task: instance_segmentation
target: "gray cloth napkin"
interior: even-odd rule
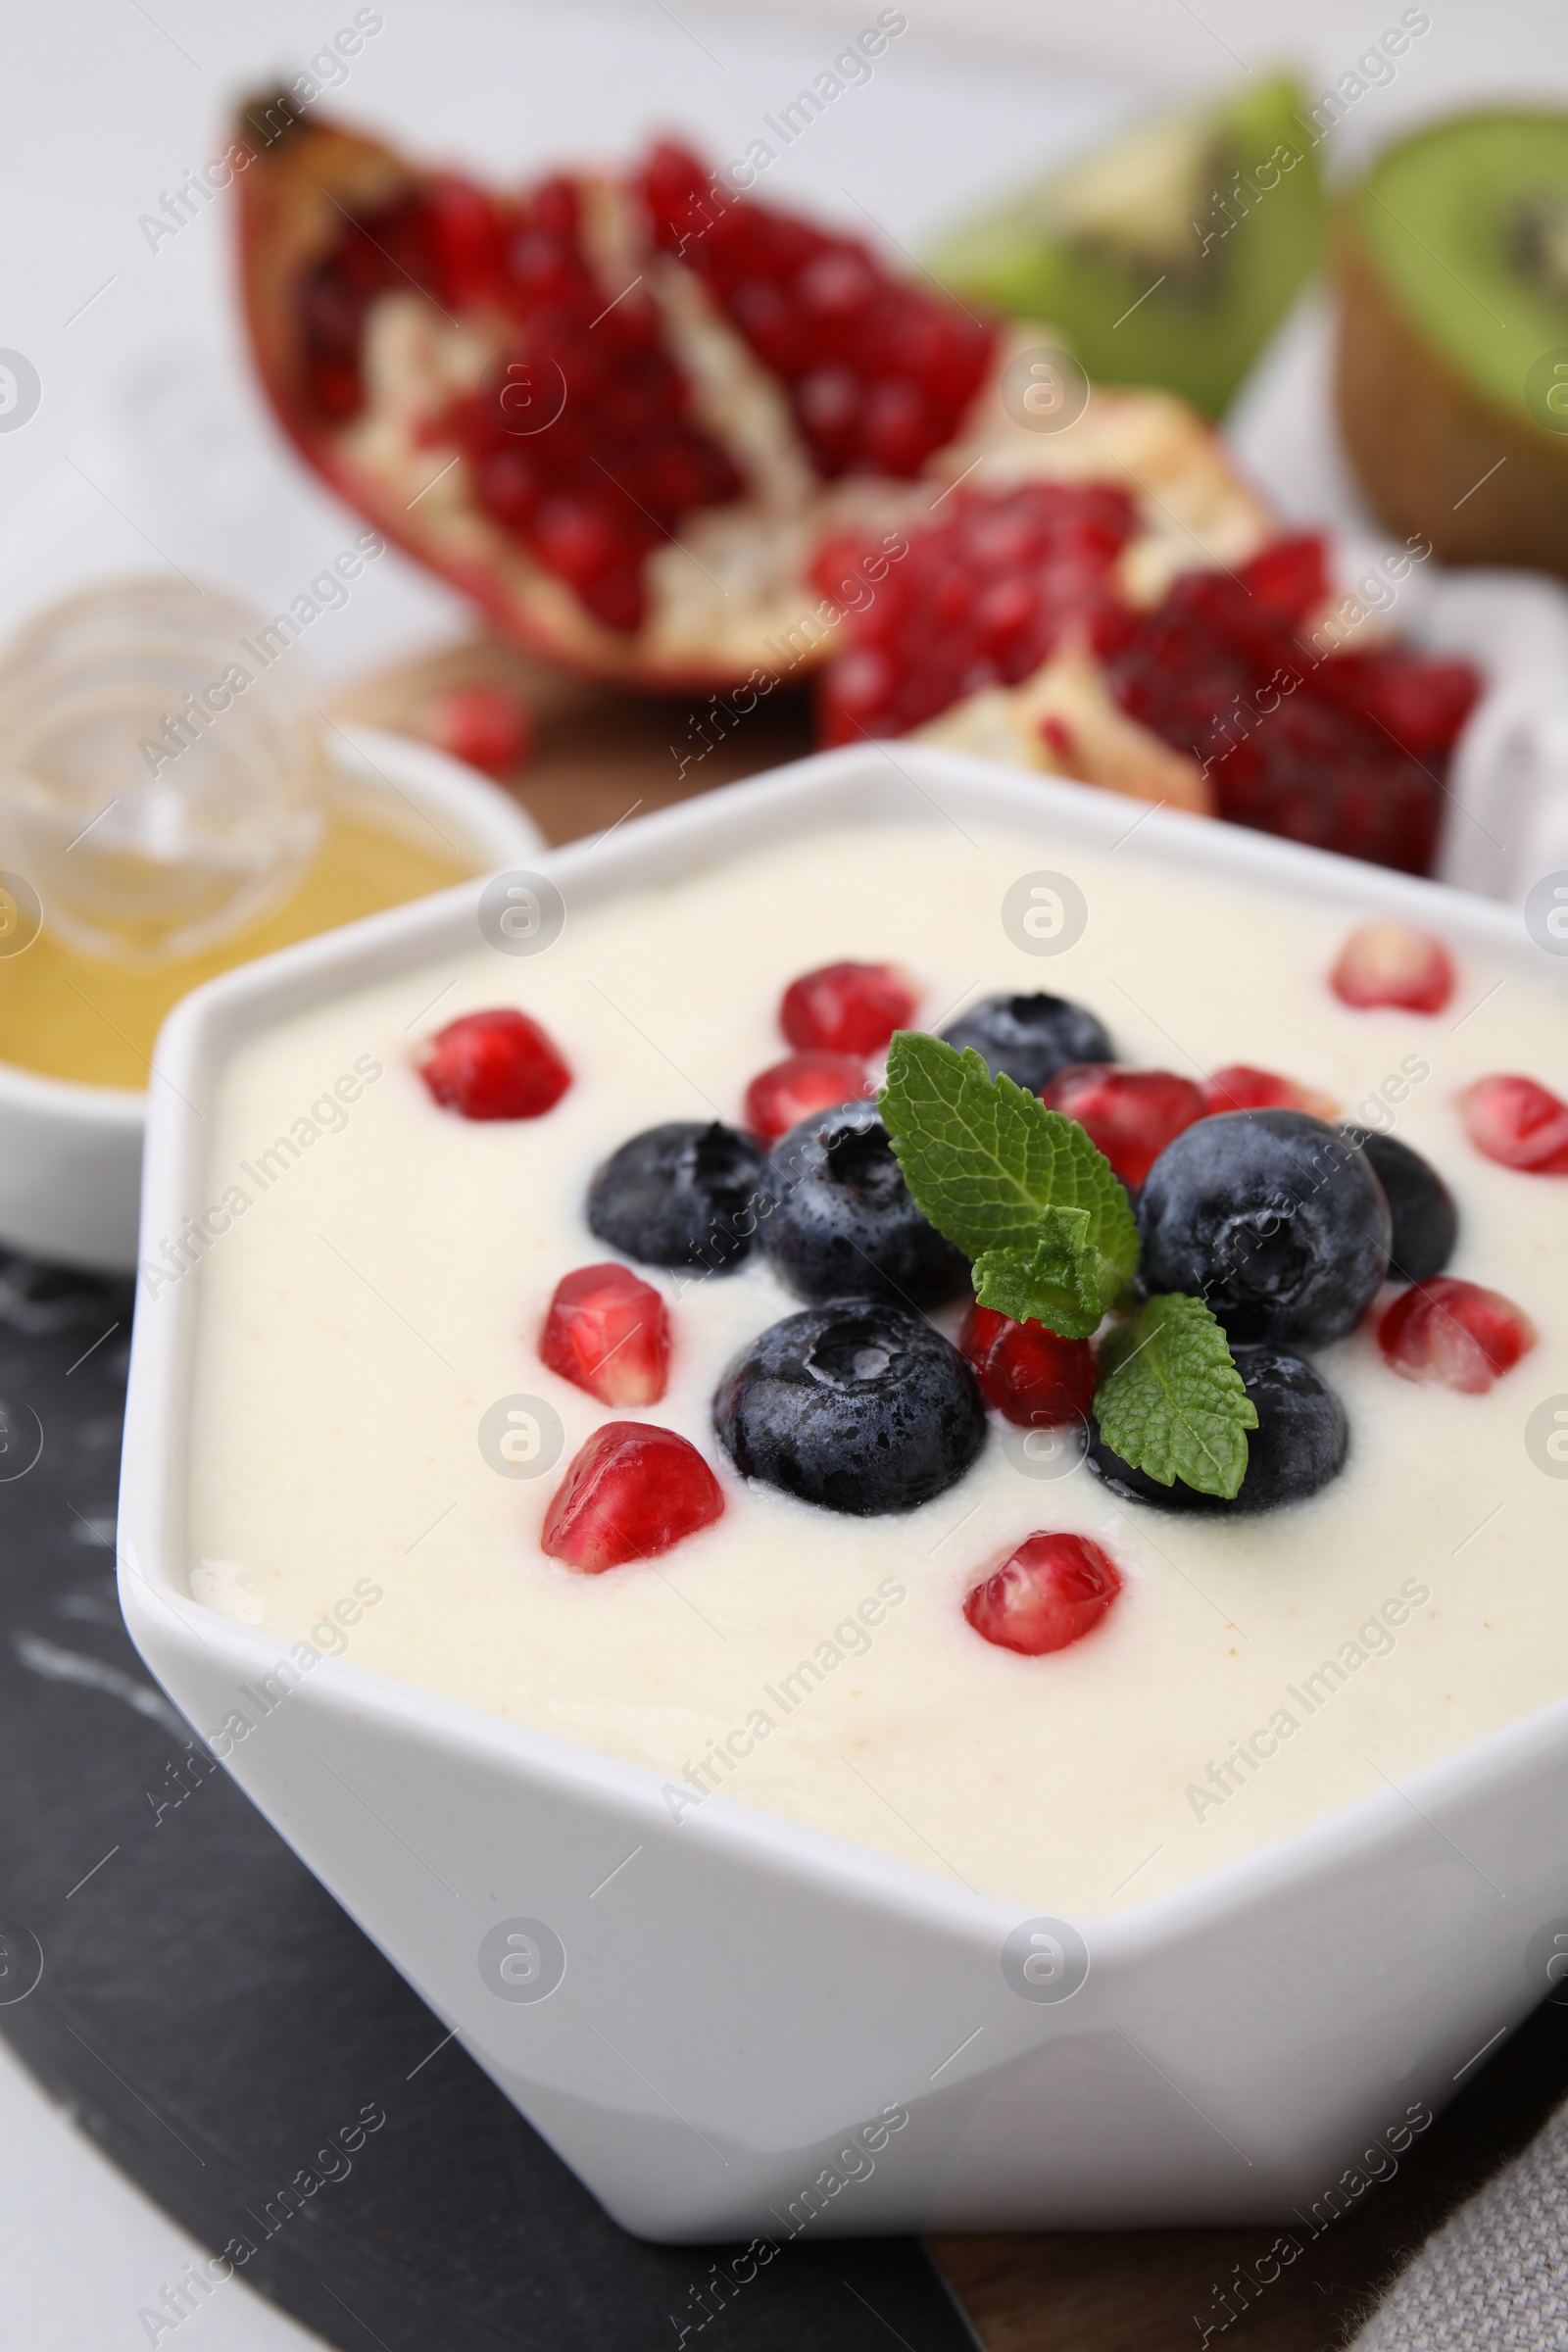
[[[1568,2352],[1568,2109],[1561,2107],[1535,2140],[1435,2232],[1394,2283],[1348,2352]]]

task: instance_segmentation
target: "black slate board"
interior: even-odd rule
[[[205,1752],[134,1656],[114,1596],[114,1513],[130,1311],[129,1289],[0,1256],[0,2033],[102,2147],[205,2246],[252,2245],[242,2276],[344,2352],[573,2352],[694,2343],[710,2324],[728,2352],[960,2352],[974,2340],[916,2240],[840,2240],[787,2247],[736,2285],[733,2248],[652,2248],[620,2232]],[[276,2201],[300,2171],[337,2173],[295,2210]],[[317,2161],[331,2135],[355,2152]],[[359,2118],[385,2117],[355,2145]]]

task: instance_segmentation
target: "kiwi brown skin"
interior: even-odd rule
[[[1342,220],[1335,246],[1339,308],[1335,399],[1342,439],[1362,492],[1379,518],[1399,537],[1422,534],[1443,563],[1536,566],[1568,580],[1568,439],[1538,429],[1486,401],[1414,328],[1358,242],[1352,221]]]

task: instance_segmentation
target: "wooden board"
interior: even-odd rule
[[[1301,2225],[1283,2222],[1302,2250],[1262,2284],[1279,2228],[952,2237],[932,2241],[934,2258],[986,2352],[1180,2352],[1208,2340],[1247,2352],[1328,2352],[1342,2344],[1384,2280],[1456,2203],[1528,2139],[1568,2088],[1568,2008],[1545,2006],[1507,2041],[1400,2163],[1396,2176],[1373,2189],[1315,2240]],[[360,684],[337,700],[337,715],[417,732],[420,709],[440,690],[482,679],[506,683],[523,695],[536,716],[537,754],[510,785],[554,844],[602,832],[616,821],[804,755],[812,748],[808,698],[777,692],[699,758],[706,699],[640,698],[564,677],[491,640],[476,642]]]
[[[460,685],[491,680],[516,690],[533,712],[537,737],[535,755],[509,784],[554,845],[602,832],[617,821],[803,756],[813,748],[807,691],[777,689],[745,717],[720,729],[709,697],[641,697],[571,678],[493,640],[477,641],[358,683],[334,700],[334,715],[419,734],[421,710],[436,694]]]
[[[1245,2229],[941,2238],[931,2250],[987,2352],[1198,2352],[1207,2325],[1214,2352],[1336,2352],[1359,2324],[1378,2291],[1447,2213],[1530,2139],[1568,2091],[1568,2007],[1547,2003],[1503,2042],[1484,2066],[1464,2070],[1463,2088],[1386,2178],[1314,2237],[1298,2220]],[[1265,2259],[1282,2230],[1301,2248],[1286,2265]],[[1346,2148],[1345,2165],[1356,2163],[1357,2149]],[[1389,2122],[1403,2110],[1400,2092]]]

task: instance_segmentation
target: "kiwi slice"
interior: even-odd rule
[[[1178,393],[1217,416],[1304,281],[1318,253],[1322,206],[1313,130],[1297,84],[1280,77],[1208,108],[1154,119],[950,235],[931,256],[931,268],[954,289],[1019,317],[1050,322],[1061,331],[1092,377],[1113,382],[1160,385]]]
[[[1380,517],[1400,535],[1423,533],[1444,561],[1539,565],[1568,577],[1568,114],[1498,109],[1471,114],[1431,126],[1387,152],[1345,207],[1336,242],[1341,298],[1336,398],[1343,436],[1361,488]]]

